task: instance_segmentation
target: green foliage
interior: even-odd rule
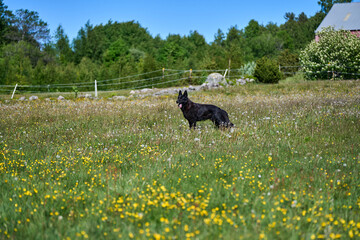
[[[11,15],[10,21],[12,26],[13,26],[7,35],[8,38],[13,41],[25,41],[30,43],[36,46],[40,46],[44,43],[50,39],[50,31],[48,28],[47,23],[40,19],[39,14],[34,11],[30,11],[26,9],[20,9],[15,11],[15,15]]]
[[[278,83],[281,78],[281,73],[278,66],[277,62],[266,57],[257,60],[255,69],[254,74],[258,81],[262,83]]]
[[[321,7],[321,11],[326,14],[329,12],[333,5],[333,4],[338,3],[349,3],[353,1],[351,0],[319,0],[318,3]]]
[[[118,58],[124,57],[129,53],[129,49],[126,45],[125,41],[123,39],[119,38],[109,46],[109,48],[105,51],[104,56],[104,61],[112,63],[117,61],[120,59]]]
[[[48,41],[50,37],[47,24],[41,20],[38,13],[24,9],[18,10],[13,13],[7,10],[7,6],[0,0],[0,84],[12,84],[16,82],[20,84],[41,85],[91,82],[95,79],[99,80],[112,79],[139,74],[163,68],[172,69],[239,69],[246,63],[253,62],[264,56],[274,59],[285,49],[289,49],[290,54],[296,53],[314,38],[314,31],[325,14],[317,14],[312,17],[308,17],[303,13],[296,17],[294,13],[286,13],[286,23],[279,26],[271,22],[266,25],[262,25],[253,18],[243,30],[235,26],[230,27],[226,33],[220,30],[215,34],[213,42],[207,43],[202,35],[196,31],[190,31],[189,36],[181,36],[177,34],[172,34],[163,39],[158,36],[152,37],[150,33],[137,22],[133,21],[125,22],[110,21],[105,24],[93,25],[88,21],[79,31],[77,37],[71,41],[60,24],[56,30],[52,41]],[[184,80],[183,84],[200,84],[204,79],[204,73],[198,73],[196,78]],[[157,73],[151,74],[147,77],[156,77]],[[88,90],[87,86],[78,90]]]
[[[285,49],[285,50],[281,52],[278,58],[278,63],[280,64],[282,73],[283,72],[283,77],[288,77],[294,75],[294,73],[298,71],[300,63],[299,62],[299,58],[298,54],[290,52],[290,50],[289,49]]]
[[[287,34],[279,32],[279,36],[284,40],[284,48],[287,48],[293,51],[296,50],[300,50],[304,48],[307,44],[315,38],[315,31],[325,16],[325,13],[316,13],[313,17],[309,18],[303,13],[299,14],[297,18],[294,13],[286,13],[285,16],[286,22],[279,29],[284,30]]]
[[[78,91],[79,92],[77,87],[75,86],[73,86],[72,89],[75,95],[75,97],[76,99],[78,95]]]
[[[241,65],[240,72],[243,77],[246,76],[253,76],[255,71],[256,65],[257,64],[253,61],[247,63],[242,66]]]
[[[3,2],[3,0],[0,0],[0,44],[2,44],[7,41],[6,40],[5,35],[9,29],[9,20],[7,17],[7,7]]]
[[[252,49],[253,54],[256,59],[261,57],[266,56],[270,57],[276,55],[276,54],[283,44],[283,43],[282,39],[276,36],[269,33],[264,33],[252,39],[252,40],[250,45]]]
[[[66,63],[72,62],[73,58],[73,52],[70,46],[69,40],[67,35],[65,34],[64,30],[61,25],[59,25],[56,31],[55,36],[55,46],[56,52],[58,59],[59,62],[63,64],[68,64]]]
[[[303,65],[309,79],[324,79],[335,78],[337,73],[340,73],[339,77],[347,79],[357,78],[352,73],[360,74],[360,39],[356,36],[348,31],[341,30],[335,31],[331,28],[327,28],[319,33],[319,43],[314,40],[301,52],[300,59],[302,65]]]

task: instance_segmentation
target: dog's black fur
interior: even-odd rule
[[[196,122],[210,119],[217,127],[226,127],[226,128],[235,126],[230,121],[227,112],[214,105],[194,103],[188,97],[186,89],[183,95],[180,89],[179,93],[178,98],[176,102],[178,106],[182,111],[184,116],[189,122],[190,129],[196,127]]]

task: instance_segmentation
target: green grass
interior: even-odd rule
[[[117,101],[98,100],[10,102],[0,101],[0,239],[113,239],[121,237],[125,239],[282,239],[355,239],[360,237],[360,182],[359,177],[360,149],[360,81],[340,81],[336,82],[305,82],[274,85],[262,85],[256,84],[213,91],[190,93],[190,99],[196,102],[216,104],[227,111],[236,128],[222,131],[215,129],[210,121],[200,122],[196,130],[189,131],[187,123],[175,103],[176,95]]]

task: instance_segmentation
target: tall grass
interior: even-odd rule
[[[96,100],[13,102],[0,104],[0,239],[112,239],[116,238],[135,239],[313,239],[360,238],[360,182],[359,177],[360,149],[360,81],[344,82],[318,82],[278,85],[251,85],[190,94],[190,99],[196,102],[215,104],[226,110],[236,127],[230,130],[218,131],[210,121],[198,123],[198,129],[190,131],[187,123],[175,103],[176,95],[119,101]]]

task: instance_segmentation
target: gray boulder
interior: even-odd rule
[[[37,97],[39,96],[30,96],[29,99],[31,101],[40,99]]]
[[[92,98],[92,95],[88,93],[84,95],[79,95],[78,98]]]
[[[152,89],[146,88],[142,89],[139,91],[142,93],[147,93],[152,91]]]
[[[237,78],[236,83],[241,85],[245,85],[247,81],[244,79],[238,79]]]
[[[218,86],[219,85],[228,85],[228,84],[226,80],[223,75],[222,75],[218,73],[211,73],[207,78],[205,82],[206,83],[210,85]]]
[[[115,96],[111,98],[114,100],[124,100],[127,98],[124,96]]]
[[[237,85],[245,85],[247,83],[252,83],[256,81],[253,79],[245,78],[247,79],[241,78],[239,79],[237,79],[236,82]]]
[[[189,91],[196,91],[200,90],[201,86],[194,86],[190,85],[188,88]]]
[[[227,86],[228,84],[226,80],[223,75],[222,75],[218,73],[211,73],[207,78],[205,82],[205,83],[202,84],[199,89],[204,90],[208,89],[219,88],[223,86]]]

